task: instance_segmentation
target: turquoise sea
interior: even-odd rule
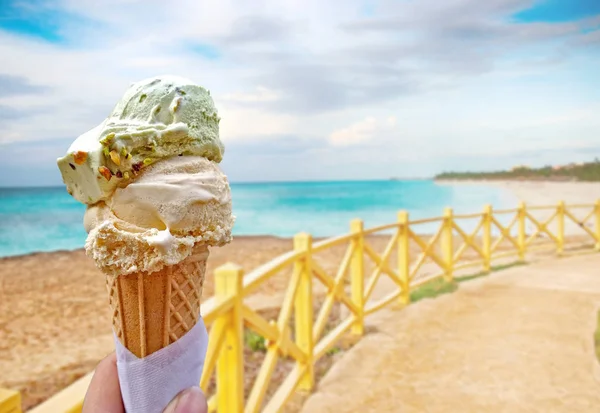
[[[233,209],[237,218],[234,235],[273,235],[288,238],[301,231],[311,232],[315,237],[338,235],[348,231],[350,219],[362,217],[367,227],[393,222],[396,218],[396,212],[401,209],[408,209],[412,218],[422,218],[442,215],[444,206],[452,206],[457,214],[480,211],[487,202],[498,208],[515,207],[516,201],[512,195],[499,188],[474,185],[439,185],[430,180],[391,181],[359,181],[232,184]],[[70,250],[83,247],[86,235],[81,222],[85,208],[68,195],[64,187],[49,188],[0,188],[0,256],[20,255],[38,251]]]

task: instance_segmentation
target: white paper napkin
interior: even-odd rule
[[[201,317],[194,327],[182,337],[167,347],[156,352],[144,358],[139,358],[122,345],[116,336],[114,336],[116,351],[118,372],[123,401],[127,413],[161,413],[171,400],[182,390],[199,385],[207,349],[208,335],[203,321]]]

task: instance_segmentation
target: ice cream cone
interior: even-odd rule
[[[126,348],[138,357],[145,357],[173,343],[193,328],[200,316],[200,303],[204,278],[209,251],[204,244],[197,244],[189,257],[176,265],[168,266],[157,272],[147,273],[142,272],[115,276],[107,274],[107,287],[112,315],[113,328],[117,337]]]
[[[209,91],[189,80],[174,76],[160,76],[131,84],[108,117],[97,126],[79,136],[57,162],[68,191],[74,198],[88,206],[84,219],[85,230],[89,233],[84,247],[106,279],[116,344],[117,368],[125,411],[159,413],[182,390],[198,384],[202,373],[209,337],[200,316],[200,303],[209,247],[222,246],[230,242],[234,220],[229,182],[218,166],[225,149],[219,137],[219,117]]]

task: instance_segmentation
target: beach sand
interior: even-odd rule
[[[569,204],[591,204],[600,199],[600,182],[564,182],[542,181],[525,181],[477,180],[440,180],[436,183],[444,185],[484,185],[497,187],[509,191],[519,200],[531,205],[555,205],[562,200]]]

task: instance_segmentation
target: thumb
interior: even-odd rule
[[[192,387],[181,392],[172,400],[166,408],[163,413],[207,413],[208,410],[206,398],[199,387]]]

